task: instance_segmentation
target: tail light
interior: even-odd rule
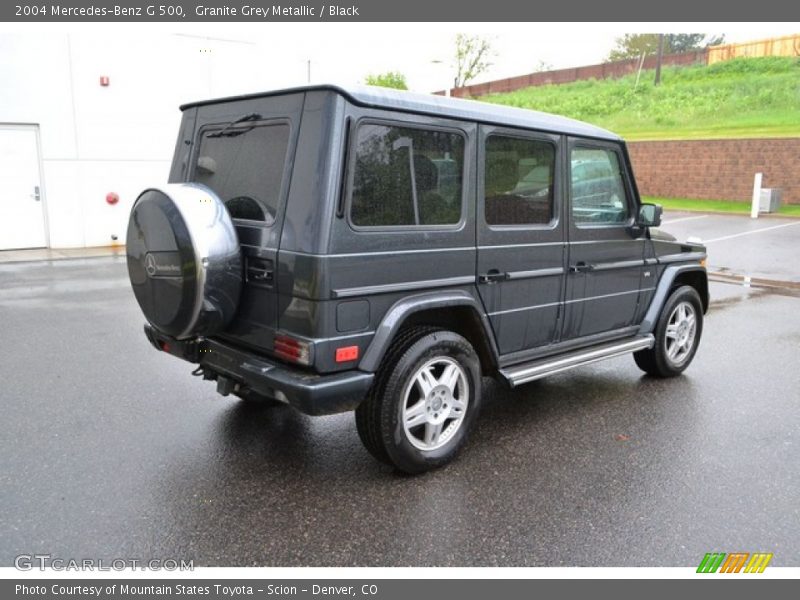
[[[310,346],[308,342],[299,340],[286,335],[279,334],[274,336],[274,351],[276,355],[290,362],[305,365],[310,365]]]

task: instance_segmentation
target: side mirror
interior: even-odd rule
[[[641,227],[656,227],[660,226],[663,209],[661,205],[648,203],[645,203],[640,206],[639,212],[636,224]]]

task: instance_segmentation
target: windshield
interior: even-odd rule
[[[283,122],[262,124],[247,122],[240,125],[215,126],[204,129],[200,135],[200,144],[191,180],[208,186],[223,200],[233,218],[264,222],[269,226],[275,220],[281,189],[289,137],[289,125]]]

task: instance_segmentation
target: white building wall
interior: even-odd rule
[[[138,193],[146,186],[166,181],[180,119],[179,105],[197,99],[257,91],[287,84],[285,73],[270,68],[271,57],[256,43],[172,34],[139,35],[57,34],[0,34],[0,123],[28,123],[40,126],[43,187],[49,244],[53,248],[110,245],[114,235],[123,244],[129,210]],[[120,203],[110,206],[104,199],[110,191],[120,195]],[[110,77],[109,87],[100,86],[100,76]]]

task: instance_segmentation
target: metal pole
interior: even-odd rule
[[[311,59],[307,59],[307,83],[310,84],[311,82]]]
[[[658,41],[657,56],[655,76],[655,85],[659,85],[661,78],[661,69],[664,46],[664,34],[658,34]]]
[[[760,172],[755,174],[754,180],[752,200],[751,207],[751,218],[757,219],[759,214],[760,196],[761,191],[762,179],[763,174]]]
[[[639,66],[637,71],[637,75],[634,88],[635,90],[638,86],[638,85],[646,54],[645,52],[642,52],[639,63]]]

